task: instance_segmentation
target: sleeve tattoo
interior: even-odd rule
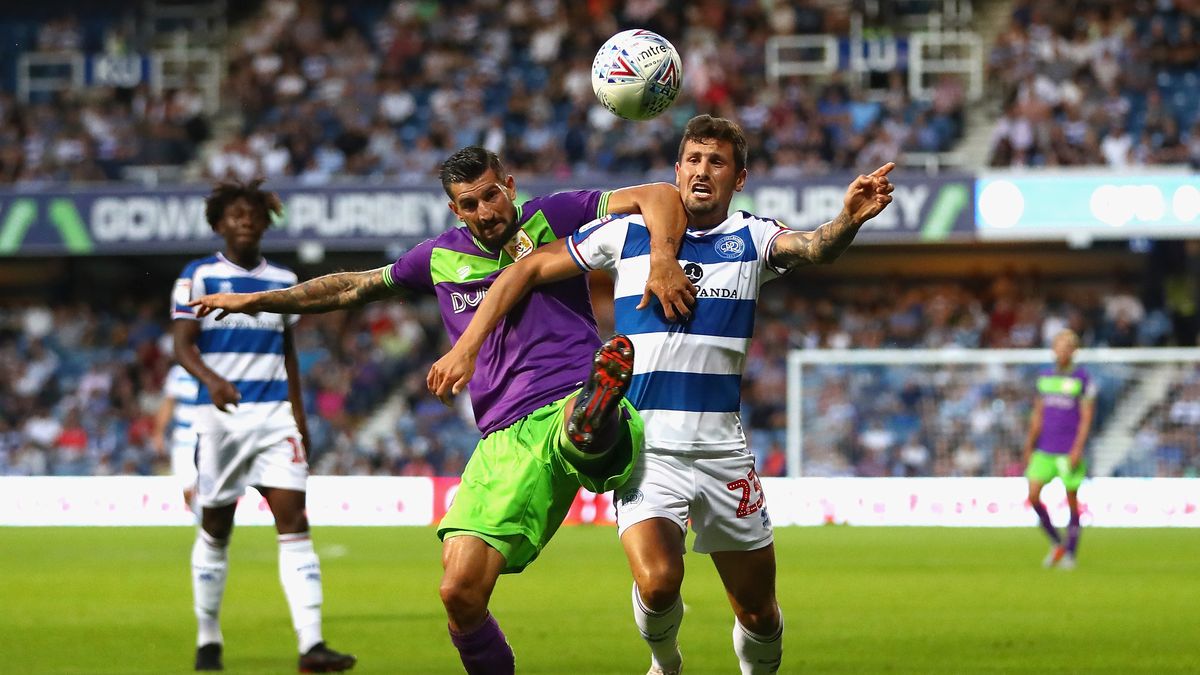
[[[804,264],[819,264],[833,262],[849,247],[861,226],[861,223],[854,223],[849,215],[843,212],[832,220],[809,232],[797,232],[778,237],[771,252],[771,263],[779,267],[788,269]]]
[[[388,271],[385,267],[367,271],[335,273],[319,277],[284,289],[263,292],[255,301],[256,310],[280,313],[319,313],[340,309],[356,307],[392,296],[405,296],[403,289],[388,287],[383,275]]]

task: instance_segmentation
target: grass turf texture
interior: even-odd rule
[[[1200,672],[1200,580],[1200,531],[1085,529],[1077,571],[1043,570],[1039,564],[1048,547],[1037,529],[783,528],[777,532],[780,599],[788,620],[783,672],[830,673],[1136,673]],[[194,635],[188,568],[192,531],[186,528],[0,528],[0,671],[28,673],[190,673]],[[428,528],[318,528],[314,534],[325,578],[325,635],[333,647],[359,655],[358,673],[461,673],[437,595],[440,546]],[[502,577],[491,604],[517,653],[518,673],[644,673],[649,656],[630,619],[628,572],[611,528],[565,527],[540,560],[522,575]],[[275,541],[269,528],[248,527],[235,531],[223,618],[228,673],[295,673],[295,643],[278,578]],[[684,596],[688,611],[680,634],[688,674],[737,672],[730,639],[732,617],[709,558],[688,553]]]

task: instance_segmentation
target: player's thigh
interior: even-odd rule
[[[1087,465],[1086,460],[1081,459],[1076,467],[1072,469],[1068,458],[1064,457],[1058,464],[1058,475],[1062,482],[1066,491],[1070,494],[1077,493],[1086,477],[1087,471]]]
[[[736,452],[720,457],[696,459],[694,472],[697,494],[691,513],[692,526],[696,533],[693,549],[701,553],[714,553],[720,551],[748,551],[765,547],[773,541],[773,529],[767,513],[766,497],[754,467],[754,456],[747,452]]]
[[[1058,472],[1054,456],[1048,453],[1036,449],[1032,454],[1025,472],[1025,477],[1029,481],[1031,498],[1036,496],[1034,489],[1036,483],[1039,489],[1055,478]]]
[[[262,494],[272,513],[275,521],[277,532],[281,534],[293,534],[307,531],[309,528],[306,516],[306,495],[304,491],[259,486],[258,490]]]
[[[277,488],[283,490],[302,492],[306,490],[308,474],[307,459],[298,430],[293,429],[284,429],[259,435],[255,441],[247,475],[247,484],[260,489],[267,488]]]
[[[529,424],[529,420],[523,418],[507,428],[494,432],[481,440],[465,467],[453,501],[438,527],[438,536],[444,540],[461,533],[473,534],[501,552],[507,563],[505,572],[519,572],[534,561],[559,528],[579,490],[579,483],[563,472],[555,461],[542,426]]]
[[[235,503],[244,493],[248,483],[250,465],[255,453],[255,433],[236,433],[225,431],[205,431],[197,434],[196,448],[197,500],[200,506],[206,508],[216,508]]]
[[[663,595],[663,604],[668,604],[680,591],[684,574],[684,563],[683,558],[685,551],[684,532],[674,520],[656,517],[640,521],[624,530],[620,538],[634,579],[644,596]]]
[[[668,521],[676,527],[680,538],[685,534],[695,496],[692,461],[685,458],[648,451],[641,454],[637,459],[630,477],[615,493],[614,498],[619,537],[624,541],[625,533],[631,528],[645,521],[656,519]]]
[[[504,556],[495,548],[483,539],[468,532],[457,532],[443,540],[442,555],[443,570],[442,591],[444,598],[450,593],[466,591],[482,595],[485,599],[490,595],[498,578],[506,564]]]
[[[747,551],[721,551],[710,554],[728,595],[732,607],[739,617],[750,615],[755,616],[774,615],[776,603],[775,591],[777,570],[774,543],[756,549]]]

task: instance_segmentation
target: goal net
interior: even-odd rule
[[[794,476],[1022,476],[1022,452],[1039,369],[1051,363],[1051,350],[794,350],[788,356],[788,474]],[[1097,386],[1096,413],[1086,454],[1092,476],[1195,476],[1200,474],[1200,348],[1151,348],[1143,349],[1080,349],[1075,361],[1086,367]]]

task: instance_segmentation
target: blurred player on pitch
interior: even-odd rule
[[[197,509],[194,497],[197,474],[195,465],[196,435],[193,426],[195,404],[199,382],[179,364],[171,366],[164,384],[162,401],[155,416],[152,440],[156,452],[161,456],[168,454],[167,428],[171,429],[169,445],[169,457],[172,474],[179,480],[185,504],[195,513]]]
[[[270,505],[278,533],[280,577],[298,639],[300,672],[339,672],[354,667],[355,657],[329,649],[323,640],[321,623],[322,585],[319,561],[314,549],[305,512],[308,440],[292,327],[297,317],[264,313],[217,323],[214,318],[199,316],[189,302],[207,293],[221,291],[257,291],[289,287],[297,282],[296,274],[261,257],[260,242],[274,215],[283,209],[277,196],[260,188],[261,180],[248,183],[220,183],[206,200],[206,220],[225,241],[225,251],[187,264],[172,294],[176,359],[199,381],[194,424],[197,436],[197,502],[202,509],[201,524],[192,554],[192,576],[198,631],[195,670],[222,670],[223,638],[218,620],[228,568],[227,551],[237,503],[248,485],[256,488]]]
[[[615,329],[633,339],[636,354],[629,398],[645,417],[646,447],[628,483],[617,491],[618,530],[635,580],[632,599],[636,624],[652,651],[651,673],[679,673],[683,662],[676,639],[683,614],[681,595],[685,535],[689,519],[696,531],[695,551],[711,554],[734,610],[733,643],[743,674],[776,672],[781,664],[783,623],[775,595],[776,561],[765,499],[739,419],[741,378],[753,325],[759,286],[802,264],[832,262],[849,246],[861,225],[891,203],[890,163],[853,181],[846,194],[842,213],[813,232],[793,232],[775,221],[740,212],[729,215],[730,202],[746,181],[747,147],[741,128],[729,120],[702,115],[688,122],[680,147],[675,176],[689,222],[678,257],[686,275],[698,287],[693,317],[682,326],[635,308],[646,280],[649,242],[642,218],[628,215],[595,220],[564,241],[541,248],[500,276],[460,340],[431,370],[430,380],[437,394],[461,388],[474,374],[474,354],[499,320],[536,284],[555,282],[601,268],[615,275]]]
[[[1096,386],[1085,368],[1073,364],[1073,357],[1080,341],[1073,331],[1065,330],[1054,336],[1052,346],[1055,356],[1055,364],[1042,370],[1036,379],[1037,392],[1024,451],[1029,491],[1028,499],[1053,546],[1042,563],[1047,567],[1059,566],[1068,569],[1074,569],[1081,528],[1078,491],[1086,475],[1087,467],[1083,455],[1094,415]],[[1061,480],[1066,491],[1070,515],[1065,544],[1051,521],[1047,508],[1041,500],[1042,488],[1057,477]]]
[[[642,420],[623,398],[632,364],[629,341],[619,337],[600,344],[585,279],[576,279],[545,288],[531,300],[528,313],[512,318],[483,349],[481,376],[469,391],[482,438],[466,467],[452,506],[437,530],[443,542],[443,575],[440,592],[447,613],[451,639],[469,675],[513,673],[516,658],[488,604],[500,573],[519,573],[537,557],[559,527],[581,485],[599,493],[625,482],[642,444]],[[454,214],[465,224],[418,245],[391,265],[371,271],[328,275],[282,290],[251,294],[220,294],[199,299],[200,315],[268,311],[295,313],[322,312],[378,300],[422,294],[436,295],[450,340],[457,340],[500,271],[532,253],[539,246],[567,236],[601,214],[634,210],[643,212],[656,233],[654,249],[664,276],[643,285],[643,303],[654,293],[671,314],[687,311],[691,286],[673,261],[685,217],[677,189],[665,184],[641,185],[608,192],[594,190],[562,192],[517,204],[515,183],[495,154],[480,147],[466,147],[442,163],[441,180]]]

